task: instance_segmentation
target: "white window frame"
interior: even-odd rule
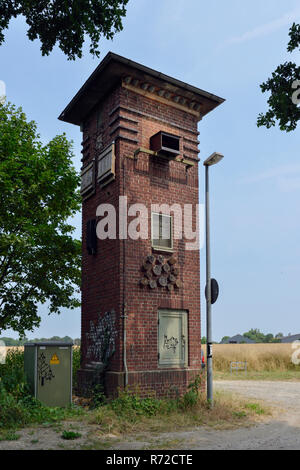
[[[173,216],[166,214],[156,212],[152,212],[151,215],[151,242],[152,248],[156,250],[169,252],[173,252]],[[154,226],[153,221],[153,216],[156,215],[164,217],[168,217],[170,220],[170,236],[171,246],[169,247],[157,245],[154,244],[153,229]]]

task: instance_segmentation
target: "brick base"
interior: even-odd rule
[[[199,369],[169,369],[165,370],[133,371],[128,373],[128,387],[136,389],[140,396],[145,397],[153,394],[157,397],[168,397],[173,398],[183,395],[188,389],[188,385],[195,380],[196,376],[201,374],[203,381],[203,386],[205,381],[203,370]],[[81,369],[78,372],[78,380],[77,393],[81,396],[91,396],[94,386],[98,384],[103,384],[106,396],[112,398],[118,396],[118,390],[124,389],[125,377],[124,372],[116,372],[108,371],[103,374],[97,374],[95,370]]]
[[[104,388],[104,374],[99,372],[94,369],[79,369],[77,373],[77,384],[75,392],[78,396],[85,397],[92,397],[94,387],[101,384]]]

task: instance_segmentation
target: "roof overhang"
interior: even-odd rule
[[[103,100],[111,90],[124,81],[125,87],[131,81],[133,77],[143,86],[149,86],[159,92],[158,93],[172,96],[174,101],[179,100],[185,103],[186,109],[192,112],[199,111],[199,118],[207,114],[225,101],[224,99],[183,82],[116,54],[109,52],[73,98],[57,119],[80,126],[96,104]]]

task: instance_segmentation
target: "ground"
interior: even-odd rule
[[[125,438],[121,438],[112,434],[101,435],[99,426],[79,421],[68,421],[55,426],[51,425],[38,426],[17,431],[20,439],[0,441],[0,450],[7,449],[142,449],[258,449],[300,449],[300,382],[283,381],[223,380],[214,382],[215,388],[231,392],[256,401],[260,400],[272,409],[272,415],[263,416],[261,420],[251,426],[228,430],[218,430],[207,427],[200,427],[189,430],[156,434],[148,434],[146,428],[143,434]],[[61,435],[65,429],[81,433],[81,438],[74,440],[62,440]]]

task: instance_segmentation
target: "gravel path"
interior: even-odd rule
[[[207,448],[214,449],[238,449],[277,450],[281,449],[290,450],[300,450],[300,382],[250,381],[220,381],[215,383],[216,389],[220,389],[240,394],[244,396],[262,400],[274,407],[276,411],[275,417],[266,423],[256,425],[248,429],[239,429],[234,431],[216,432],[212,441],[207,442]]]

